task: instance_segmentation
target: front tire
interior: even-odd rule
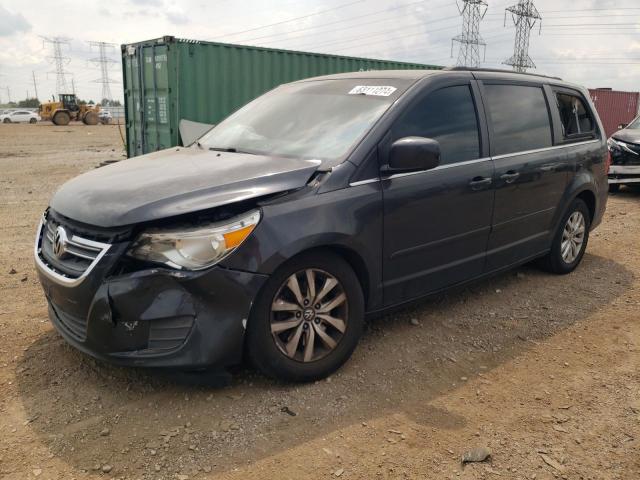
[[[364,300],[361,286],[353,270],[342,258],[328,251],[316,251],[303,254],[288,261],[273,274],[258,296],[253,308],[247,331],[247,354],[252,364],[265,375],[284,381],[297,382],[307,382],[326,377],[335,371],[348,360],[355,348],[362,333],[364,322]]]
[[[34,124],[38,121],[34,118],[31,118],[29,121],[30,124]]]
[[[555,234],[550,252],[541,260],[540,265],[547,271],[558,274],[567,274],[573,271],[578,266],[582,259],[588,243],[590,224],[590,212],[585,202],[580,199],[575,199],[565,213],[559,225],[558,231]]]
[[[609,193],[615,193],[619,192],[620,188],[620,184],[609,184],[608,189]]]

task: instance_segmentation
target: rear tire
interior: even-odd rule
[[[7,124],[12,122],[11,121],[9,118],[5,118],[3,121],[3,123]]]
[[[620,184],[609,184],[608,189],[609,193],[615,193],[619,192],[620,188]]]
[[[65,126],[69,124],[70,120],[70,116],[68,112],[62,111],[58,111],[60,112],[56,112],[53,116],[52,121],[55,125],[61,126]]]
[[[578,266],[582,259],[588,243],[590,224],[590,212],[585,202],[580,199],[575,199],[565,213],[560,221],[558,229],[555,234],[550,252],[543,258],[539,261],[539,265],[545,270],[557,274],[567,274],[573,271]]]
[[[254,303],[248,326],[246,346],[249,359],[256,368],[269,377],[290,382],[307,382],[326,377],[335,371],[348,360],[355,348],[362,333],[364,322],[364,298],[359,281],[353,270],[343,259],[329,251],[316,251],[299,255],[282,265],[269,279]]]
[[[34,124],[38,122],[37,121],[35,118],[31,118],[29,121],[30,124]]]

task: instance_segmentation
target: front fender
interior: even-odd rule
[[[250,237],[227,259],[223,261],[225,267],[264,274],[271,274],[287,260],[307,250],[324,247],[339,247],[358,256],[362,264],[366,266],[366,278],[363,282],[370,286],[370,299],[375,304],[376,298],[380,299],[381,275],[380,257],[382,249],[382,192],[378,183],[349,187],[320,194],[313,191],[300,197],[293,195],[290,200],[285,199],[262,207],[263,218]]]

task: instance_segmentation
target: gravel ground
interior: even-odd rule
[[[115,126],[1,125],[0,138],[0,479],[106,478],[147,479],[237,478],[478,479],[640,479],[640,280],[640,193],[628,190],[610,198],[604,224],[593,233],[584,261],[575,273],[562,277],[549,275],[528,266],[372,321],[351,361],[329,380],[306,385],[279,385],[248,370],[238,371],[229,387],[207,385],[206,378],[170,377],[160,372],[117,368],[94,361],[68,347],[51,327],[32,262],[32,243],[38,218],[55,189],[66,180],[105,161],[123,159],[122,140]],[[461,465],[462,453],[478,446],[492,453],[484,462]]]

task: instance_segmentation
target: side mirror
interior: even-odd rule
[[[618,130],[620,130],[626,128],[628,125],[628,123],[622,123],[618,125]]]
[[[426,170],[433,169],[439,165],[441,153],[439,143],[435,140],[429,138],[419,137],[405,137],[395,141],[390,147],[388,166],[389,170],[399,172]]]

